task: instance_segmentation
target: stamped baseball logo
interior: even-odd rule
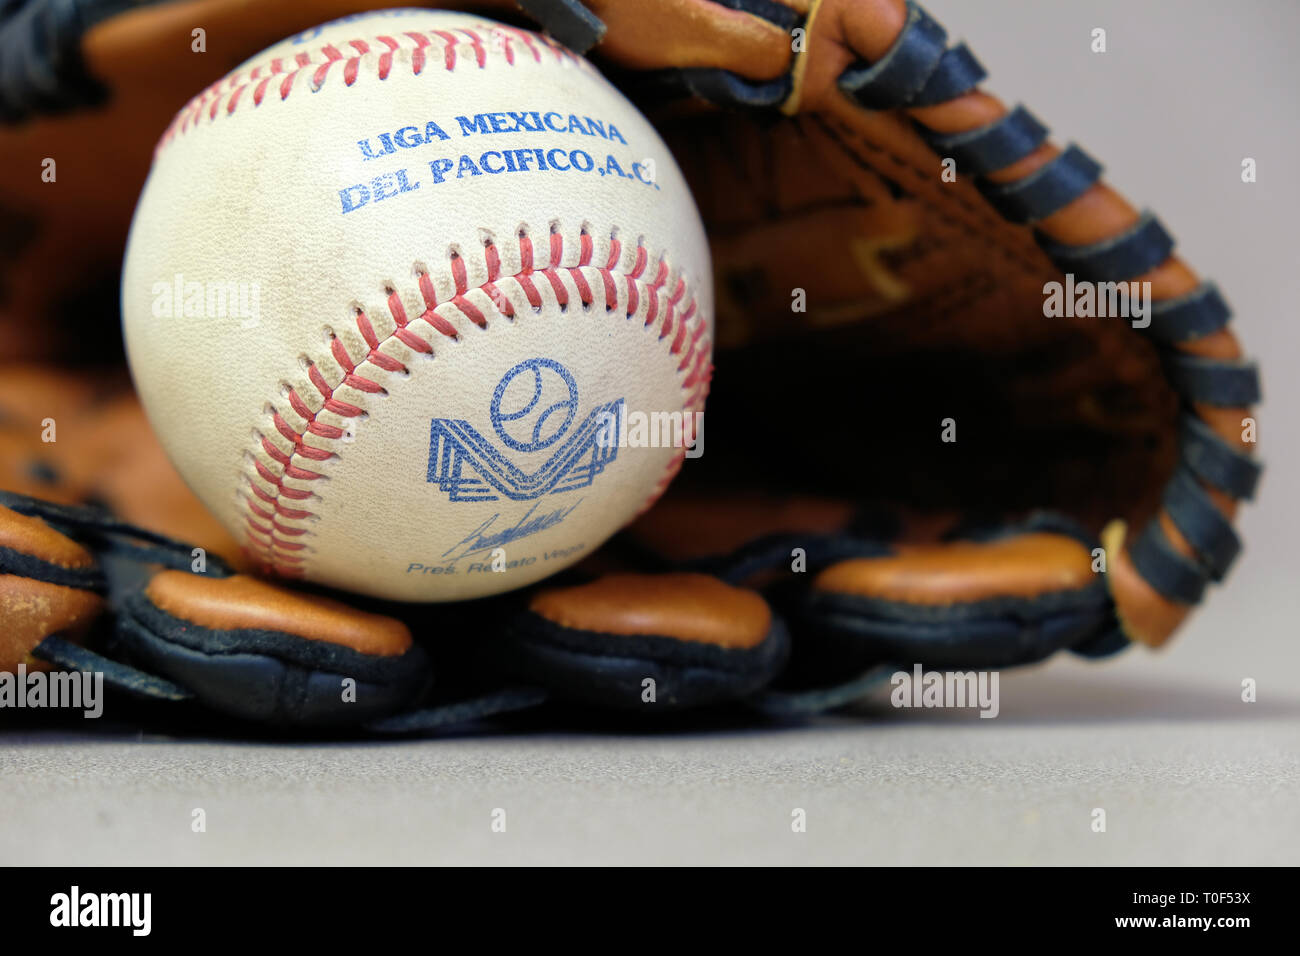
[[[439,601],[483,596],[530,584],[579,560],[654,501],[682,465],[683,447],[607,440],[639,416],[670,415],[687,421],[702,412],[710,375],[713,302],[707,241],[684,180],[654,128],[588,62],[543,36],[466,14],[404,9],[352,16],[286,39],[198,93],[162,134],[133,223],[123,275],[124,332],[133,375],[151,421],[182,476],[242,544],[256,570],[398,600]],[[247,309],[190,308],[190,287],[209,301],[219,292]]]
[[[431,425],[428,480],[437,483],[452,501],[530,500],[586,487],[617,459],[619,447],[605,439],[623,418],[624,400],[619,398],[592,406],[578,427],[571,427],[577,414],[579,394],[575,377],[555,360],[539,358],[520,363],[504,375],[492,395],[489,414],[500,448],[464,420],[434,419]]]

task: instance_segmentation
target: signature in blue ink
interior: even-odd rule
[[[582,499],[571,506],[534,516],[539,504],[533,505],[514,526],[498,530],[492,530],[492,526],[500,517],[500,513],[495,514],[477,527],[468,535],[443,553],[442,557],[456,560],[496,548],[549,529],[561,523],[582,503]]]

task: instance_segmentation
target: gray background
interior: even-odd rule
[[[1300,78],[1291,46],[1300,31],[1300,3],[1276,2],[928,0],[927,5],[956,38],[966,39],[991,71],[987,88],[1010,102],[1021,100],[1051,125],[1057,141],[1075,140],[1106,163],[1108,180],[1136,203],[1157,210],[1192,265],[1218,281],[1236,310],[1238,333],[1265,369],[1261,441],[1270,468],[1260,500],[1239,521],[1248,547],[1227,588],[1214,595],[1168,649],[1090,665],[1067,657],[1002,678],[1002,716],[869,709],[862,717],[829,719],[798,729],[663,735],[565,734],[478,736],[410,743],[286,746],[28,730],[0,735],[0,863],[821,863],[1299,863],[1300,644],[1297,640],[1296,478],[1297,284],[1296,92]],[[1089,30],[1108,29],[1110,53],[1088,53]],[[1259,183],[1239,182],[1242,156],[1258,159]],[[1259,703],[1240,702],[1240,681],[1258,680]],[[1108,811],[1107,833],[1089,829],[1094,806]],[[808,812],[807,834],[790,832],[794,807]],[[506,809],[507,833],[490,832],[490,813]],[[191,833],[190,812],[207,811],[207,833]]]

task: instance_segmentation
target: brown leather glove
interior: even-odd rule
[[[1220,295],[1175,257],[1164,229],[1099,181],[1100,167],[1077,147],[1057,148],[1032,114],[982,93],[983,68],[917,7],[897,1],[532,0],[522,5],[538,26],[590,56],[653,117],[687,176],[710,236],[718,291],[716,364],[704,448],[656,508],[583,567],[532,592],[470,605],[401,609],[258,582],[237,573],[240,555],[200,520],[161,515],[177,484],[165,464],[125,486],[171,489],[134,505],[99,486],[116,472],[76,445],[54,469],[48,447],[10,453],[8,487],[60,501],[99,500],[109,510],[62,512],[14,499],[0,517],[0,582],[52,597],[60,613],[31,619],[0,667],[29,656],[76,668],[125,664],[118,686],[154,696],[187,697],[232,716],[304,724],[343,722],[396,731],[423,729],[559,696],[645,712],[740,699],[769,712],[811,711],[851,701],[893,666],[993,668],[1033,661],[1065,648],[1091,656],[1166,640],[1239,550],[1229,520],[1258,479],[1250,405],[1259,398],[1254,367],[1243,360]],[[59,156],[59,188],[45,196],[4,176],[0,204],[26,226],[5,280],[12,354],[49,355],[92,315],[50,280],[74,248],[86,280],[115,268],[154,139],[190,95],[262,47],[346,10],[343,4],[262,3],[250,18],[241,3],[209,1],[117,11],[86,3],[84,21],[52,28],[59,68],[3,90],[8,116],[48,111],[49,89],[98,104],[0,131],[0,151],[19,169]],[[1151,314],[1133,319],[1045,315],[1046,284],[1150,282]],[[98,607],[99,594],[113,605],[84,653],[67,640]],[[121,526],[122,521],[206,547],[214,560],[193,574],[189,548]],[[201,23],[209,34],[206,58],[188,55],[190,30]],[[340,702],[339,681],[352,675],[365,705]],[[42,337],[27,335],[18,315],[49,315]],[[510,3],[474,5],[526,25]],[[174,83],[150,80],[161,56]],[[30,16],[55,15],[53,5],[28,4]],[[56,474],[58,489],[32,486]]]

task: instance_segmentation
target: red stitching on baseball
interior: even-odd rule
[[[331,332],[327,349],[343,374],[339,386],[331,386],[314,362],[307,366],[308,379],[321,398],[321,409],[315,412],[292,385],[285,390],[290,408],[306,424],[298,431],[272,407],[271,419],[275,432],[293,448],[286,453],[265,435],[258,435],[258,445],[274,465],[251,455],[254,471],[265,487],[246,474],[245,515],[245,549],[262,571],[291,577],[302,576],[306,543],[294,540],[311,532],[282,523],[279,519],[305,520],[318,517],[311,509],[286,505],[281,498],[303,503],[315,493],[285,484],[286,478],[311,483],[326,476],[295,463],[295,457],[314,463],[340,457],[329,448],[307,443],[309,434],[328,443],[344,439],[347,430],[318,420],[322,410],[353,420],[366,414],[361,408],[336,398],[337,389],[345,385],[369,394],[384,393],[382,385],[357,370],[367,364],[386,372],[408,373],[406,365],[381,350],[392,339],[420,353],[431,354],[434,347],[410,327],[409,317],[396,289],[388,288],[385,303],[396,328],[389,336],[381,337],[363,308],[354,310],[355,326],[368,351],[355,362],[341,339]],[[559,274],[567,271],[585,307],[598,300],[582,269],[594,268],[602,278],[605,308],[609,313],[617,308],[616,275],[623,274],[629,294],[624,317],[635,316],[641,297],[638,284],[645,285],[648,316],[659,314],[658,301],[671,274],[666,260],[660,259],[653,282],[644,281],[649,252],[639,243],[631,270],[620,273],[621,242],[612,237],[609,258],[603,267],[591,266],[595,245],[585,228],[579,238],[578,265],[563,267],[564,238],[553,228],[549,238],[550,262],[545,269],[535,270],[532,240],[525,232],[519,232],[520,272],[502,277],[499,249],[490,241],[483,246],[489,280],[476,287],[488,295],[504,316],[513,317],[516,311],[496,285],[504,279],[516,281],[534,310],[542,308],[541,296],[532,278],[539,270],[547,279],[558,305],[565,307],[570,295]],[[692,296],[683,311],[679,307],[690,291],[680,276],[665,304],[664,326],[657,339],[664,340],[673,326],[676,331],[667,352],[684,355],[676,371],[683,372],[684,414],[701,410],[712,374],[706,328]],[[454,305],[471,321],[486,329],[487,317],[465,297],[471,290],[464,258],[454,250],[451,259],[454,294],[445,304]],[[434,332],[454,340],[460,337],[454,325],[435,311],[440,305],[431,277],[422,269],[416,281],[425,309],[419,316]],[[684,449],[671,460],[638,514],[644,513],[660,496],[683,465]],[[687,330],[693,319],[696,325],[688,339]],[[653,326],[649,316],[642,327]]]
[[[421,75],[427,64],[434,38],[442,43],[443,62],[445,71],[454,71],[459,63],[458,47],[467,46],[473,55],[463,65],[486,67],[489,48],[498,48],[506,65],[516,65],[515,42],[526,48],[534,62],[542,62],[541,46],[550,49],[558,60],[586,64],[581,57],[549,38],[507,25],[493,25],[490,30],[498,43],[485,42],[477,31],[466,29],[404,32],[400,34],[351,39],[336,45],[327,43],[315,51],[300,51],[292,57],[293,67],[286,70],[283,57],[275,57],[269,62],[229,74],[202,91],[177,113],[155,147],[156,153],[177,136],[197,126],[205,114],[208,121],[214,121],[219,114],[228,116],[234,113],[248,88],[252,87],[251,101],[255,108],[262,104],[269,84],[279,77],[279,99],[287,100],[301,71],[314,67],[309,83],[312,90],[317,91],[322,87],[334,66],[341,63],[344,85],[350,87],[358,80],[362,60],[377,53],[376,74],[380,81],[387,80],[401,50],[410,50],[412,75]],[[351,53],[343,53],[338,46],[350,48]]]

